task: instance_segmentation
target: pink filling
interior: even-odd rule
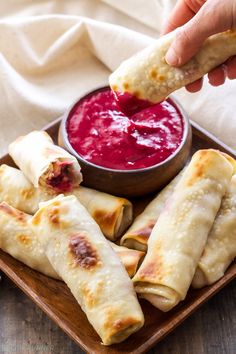
[[[72,190],[73,186],[72,178],[70,170],[70,166],[72,165],[72,162],[63,161],[59,161],[58,163],[57,161],[57,168],[54,173],[53,177],[49,178],[47,182],[56,192],[69,192]]]

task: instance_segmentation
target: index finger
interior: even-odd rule
[[[173,10],[166,23],[162,31],[162,35],[172,31],[178,27],[179,27],[183,25],[187,22],[193,17],[194,17],[195,13],[186,3],[184,0],[180,0],[176,5]]]

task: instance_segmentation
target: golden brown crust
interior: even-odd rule
[[[149,224],[146,227],[136,231],[130,235],[134,236],[135,240],[140,241],[138,242],[144,243],[146,244],[148,240],[153,228],[155,224],[154,222]]]
[[[141,269],[140,267],[139,276],[139,281],[140,281],[144,280],[145,282],[148,281],[155,283],[161,280],[164,275],[162,257],[160,256],[157,257],[159,258],[155,260],[150,262],[145,265],[145,268]]]
[[[128,82],[124,82],[123,85],[124,90],[128,90],[129,88],[129,83]]]
[[[121,261],[125,267],[126,270],[130,277],[133,277],[135,274],[137,270],[137,269],[142,261],[144,256],[145,256],[145,253],[143,252],[130,249],[125,250],[122,249],[121,251],[115,250],[119,257],[120,257]]]
[[[104,287],[105,284],[104,281],[100,281],[97,285],[93,290],[86,286],[87,285],[82,286],[81,291],[84,298],[84,300],[89,308],[93,308],[97,306],[101,297],[99,295],[102,291]]]
[[[51,220],[52,224],[59,224],[59,209],[60,203],[59,201],[55,201],[51,204],[52,206],[52,211],[50,210],[49,216],[50,222]],[[32,224],[35,226],[39,225],[41,221],[42,215],[45,213],[44,208],[40,208],[34,216],[33,221],[32,219]]]
[[[194,170],[192,173],[191,178],[189,178],[187,182],[186,181],[187,186],[191,186],[196,183],[197,180],[202,178],[203,177],[206,170],[212,162],[212,160],[210,156],[209,155],[209,150],[200,150],[197,152],[198,156],[198,162],[193,165]],[[216,151],[212,150],[213,151],[215,152]]]
[[[50,222],[55,225],[58,226],[59,226],[60,222],[60,208],[57,206],[54,207],[50,209],[48,215],[49,219],[49,223]]]
[[[137,319],[134,317],[126,317],[122,319],[118,319],[114,321],[114,317],[115,319],[117,316],[116,310],[114,308],[110,308],[107,312],[107,317],[106,321],[104,325],[104,328],[109,330],[109,336],[111,337],[118,334],[117,332],[119,332],[124,330],[129,327],[133,325],[137,325]]]
[[[105,212],[101,209],[96,209],[92,214],[92,216],[94,219],[99,225],[103,230],[108,230],[110,231],[114,226],[118,216],[119,210],[118,208],[115,212],[109,213]]]
[[[34,216],[32,220],[32,223],[35,227],[36,226],[40,224],[43,213],[44,212],[43,209],[39,209],[41,210],[38,210],[36,214]]]
[[[4,211],[7,214],[14,217],[19,221],[22,222],[26,222],[26,214],[16,209],[10,207],[7,203],[3,202],[1,203],[0,204],[0,210]]]
[[[18,236],[17,234],[17,239],[19,242],[20,243],[24,245],[25,246],[30,246],[32,243],[32,239],[28,236],[23,234],[19,234]]]

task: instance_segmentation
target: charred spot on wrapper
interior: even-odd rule
[[[159,76],[158,77],[159,81],[164,81],[165,79],[166,78],[162,75],[161,75]]]
[[[155,80],[157,77],[158,73],[156,69],[151,69],[150,74],[150,78]]]
[[[123,85],[124,90],[128,90],[129,88],[129,83],[128,82],[124,82]]]
[[[54,220],[51,222],[55,223],[55,218],[54,217],[56,213],[57,217],[58,219],[58,210],[55,212],[54,208],[58,209],[59,205],[60,207],[60,203],[59,201],[55,201],[51,204],[52,208],[47,215],[49,216],[49,221],[52,218],[54,218]],[[34,216],[32,222],[33,225],[39,225],[41,221],[42,217],[45,212],[45,210],[46,209],[42,208],[37,211],[37,212]],[[53,210],[54,210],[54,211],[50,211]]]
[[[3,202],[0,205],[0,210],[1,210],[7,214],[14,217],[19,221],[22,222],[26,222],[26,214],[8,205],[7,203]]]
[[[75,264],[85,269],[89,270],[94,268],[100,264],[100,260],[95,248],[94,248],[92,244],[87,240],[86,235],[77,233],[71,236],[70,235],[69,245],[70,253],[71,253],[73,257],[74,263]]]
[[[58,206],[54,206],[56,207],[51,208],[48,213],[48,215],[50,222],[56,225],[59,225],[60,223],[60,208]]]
[[[134,238],[141,242],[146,244],[149,238],[153,228],[155,224],[155,222],[152,222],[145,227],[138,230],[133,233],[131,233],[131,235],[136,237]]]
[[[17,235],[17,239],[19,243],[25,246],[28,246],[32,244],[32,241],[30,237],[26,235],[22,234],[18,234],[20,235]]]

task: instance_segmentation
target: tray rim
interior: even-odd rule
[[[132,353],[139,354],[145,353],[170,333],[202,305],[223,288],[229,284],[232,280],[236,278],[236,262],[234,261],[228,269],[226,274],[218,281],[212,285],[205,288],[207,290],[202,294],[200,295],[198,299],[193,301],[187,308],[182,310],[181,314],[177,314],[178,319],[172,321],[171,325],[166,324],[162,327],[168,326],[168,329],[163,328],[158,330],[154,333],[134,351],[123,351],[123,353],[132,354]],[[31,288],[16,274],[14,270],[1,259],[1,253],[5,254],[9,257],[14,258],[0,249],[0,269],[8,278],[12,280],[17,287],[21,290],[57,325],[83,350],[87,353],[94,354],[98,354],[101,352],[93,349],[92,352],[90,347],[86,345],[86,339],[83,340],[78,336],[68,327],[64,321],[61,321],[60,317],[54,312],[50,308],[40,297],[31,292]],[[201,135],[208,138],[211,142],[220,146],[222,150],[224,150],[231,155],[236,158],[236,150],[233,149],[195,122],[190,119],[190,123],[192,127],[193,135]],[[60,122],[63,117],[60,116],[42,128],[41,130],[49,130],[55,128]],[[9,154],[5,154],[0,157],[1,160],[7,157]],[[115,349],[115,345],[107,348]],[[228,271],[232,269],[234,271]],[[17,262],[21,262],[16,260]],[[31,270],[35,272],[37,271]]]

